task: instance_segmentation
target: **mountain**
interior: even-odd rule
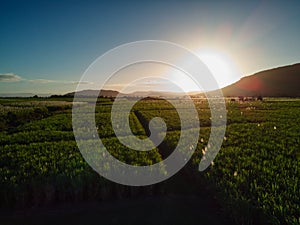
[[[171,92],[155,91],[138,91],[128,94],[121,94],[124,96],[131,96],[148,97],[182,97],[186,95],[185,93],[175,92]]]
[[[26,93],[0,93],[0,97],[8,97],[12,98],[19,97],[23,98],[27,97],[26,98],[35,96],[36,94],[39,97],[48,97],[52,94],[42,94]]]
[[[299,88],[300,80],[300,63],[296,64],[267,70],[256,73],[256,74],[244,77],[238,81],[222,89],[224,96],[256,96],[279,97],[300,97],[300,86]]]
[[[138,91],[131,93],[125,94],[127,93],[121,93],[117,91],[111,90],[101,90],[100,95],[100,96],[107,97],[115,97],[118,95],[122,97],[122,96],[133,97],[182,97],[186,95],[185,93],[170,92],[154,91]],[[82,91],[78,91],[77,94],[78,96],[87,97],[94,97],[98,95],[99,91],[97,90],[84,90]],[[75,92],[71,92],[64,95],[64,97],[74,97]]]
[[[255,97],[259,96],[268,97],[300,97],[300,90],[299,86],[300,82],[300,63],[292,65],[285,66],[267,70],[256,73],[252,75],[241,78],[240,80],[226,87],[222,88],[223,94],[225,97],[236,96],[251,96]],[[112,90],[101,90],[100,96],[115,97],[118,95],[122,96],[135,97],[183,97],[187,94],[183,93],[174,92],[152,91],[139,91],[127,94]],[[84,90],[77,93],[83,97],[93,97],[97,96],[99,91],[95,90]],[[73,97],[75,92],[71,92],[63,96]],[[196,95],[203,96],[203,93],[192,93],[192,92],[188,95]]]
[[[99,90],[82,90],[77,92],[77,96],[86,97],[94,97],[98,96],[99,92]],[[100,95],[100,96],[115,97],[120,93],[118,91],[110,90],[101,90]],[[67,97],[74,97],[75,92],[70,92],[72,93],[68,93],[63,96]]]

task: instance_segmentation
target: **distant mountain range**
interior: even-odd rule
[[[101,90],[100,95],[100,96],[107,97],[116,97],[117,95],[121,96],[134,97],[181,97],[186,95],[185,93],[173,92],[150,91],[140,91],[129,93],[121,93],[117,91],[111,90]],[[97,90],[83,90],[77,92],[77,96],[82,97],[93,97],[98,96],[99,91]],[[73,97],[75,93],[76,92],[72,92],[64,95],[66,97]]]
[[[300,63],[296,64],[267,70],[256,73],[253,75],[247,76],[242,78],[238,81],[226,87],[222,88],[223,95],[227,97],[236,96],[251,96],[255,97],[259,96],[268,97],[300,97]],[[141,91],[135,92],[128,94],[120,93],[116,91],[110,90],[102,90],[100,94],[102,96],[116,97],[119,93],[120,96],[135,96],[148,97],[146,96],[157,97],[161,96],[166,97],[183,97],[186,93],[170,92],[146,91]],[[88,97],[89,96],[97,96],[99,91],[93,90],[85,90],[78,92],[79,95]],[[198,95],[203,96],[203,93],[188,93],[191,95]],[[74,92],[66,94],[66,96],[74,96]]]
[[[99,90],[82,90],[77,92],[77,96],[88,97],[95,97],[99,95]],[[120,93],[118,91],[110,90],[101,90],[100,95],[100,96],[115,97]],[[72,92],[64,95],[64,97],[74,97],[75,93],[76,92]]]
[[[32,97],[36,95],[40,97],[48,97],[52,94],[42,94],[26,93],[0,93],[0,97],[7,97],[11,98],[20,97]]]
[[[257,73],[253,75],[244,77],[238,81],[222,89],[224,96],[256,96],[279,97],[300,97],[300,63],[296,64],[263,71]]]
[[[240,80],[226,87],[222,88],[223,93],[225,97],[242,96],[251,96],[255,97],[259,96],[268,97],[300,97],[300,63],[296,64],[267,70],[256,73],[252,75],[241,78]],[[144,97],[183,97],[187,94],[183,93],[173,92],[147,91],[139,91],[128,94],[122,93],[112,90],[101,90],[100,96],[112,97],[116,97],[118,95],[122,96],[137,97],[135,96]],[[87,97],[98,96],[99,90],[84,90],[76,93],[80,96]],[[31,97],[35,95],[31,93],[19,93],[1,94],[0,92],[0,97]],[[62,96],[69,97],[73,97],[76,92],[71,92]],[[187,93],[190,95],[198,95],[203,96],[203,93],[194,93]],[[41,97],[50,96],[50,94],[36,94]]]

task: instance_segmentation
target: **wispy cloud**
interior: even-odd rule
[[[28,80],[29,82],[34,83],[46,84],[49,83],[55,83],[60,82],[58,80],[54,80],[42,79],[36,79],[34,80]]]
[[[90,85],[95,83],[88,81],[74,81],[58,80],[42,79],[35,79],[33,80],[27,80],[32,83],[45,84],[51,83],[64,84],[79,85],[77,84],[86,85]]]
[[[0,82],[16,82],[21,80],[23,79],[19,76],[13,73],[4,73],[0,74]]]
[[[61,80],[43,79],[25,79],[13,73],[0,73],[0,82],[13,82],[22,81],[20,80],[34,84],[48,84],[52,83],[70,85],[80,85],[78,84],[85,85],[90,85],[94,84],[94,82],[88,81],[73,81]]]
[[[75,85],[84,84],[82,85],[89,84],[94,84],[94,82],[88,81],[77,81],[61,80],[55,80],[39,79],[35,79],[33,80],[27,80],[31,83],[44,84],[55,83],[60,84]]]
[[[105,84],[103,88],[106,89],[119,89],[126,86],[126,84],[124,83],[115,83],[111,84]]]
[[[71,84],[77,84],[75,85],[81,84],[86,85],[84,84],[89,85],[94,84],[94,82],[86,81],[72,81]]]

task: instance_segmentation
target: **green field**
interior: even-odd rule
[[[85,162],[78,149],[74,138],[72,124],[72,99],[58,99],[54,101],[46,98],[35,99],[31,98],[17,99],[1,98],[0,103],[0,206],[2,211],[38,207],[50,206],[68,203],[80,203],[90,201],[103,202],[124,199],[130,200],[151,197],[165,198],[169,196],[204,196],[203,190],[208,190],[222,215],[226,215],[232,223],[241,224],[300,224],[300,99],[267,99],[249,102],[227,101],[227,127],[222,147],[212,165],[204,172],[198,172],[198,165],[207,148],[207,143],[210,132],[211,116],[206,100],[194,100],[199,115],[201,130],[198,144],[192,158],[179,174],[160,184],[137,188],[115,184],[101,177]],[[150,120],[155,117],[162,117],[167,125],[167,135],[160,145],[147,152],[138,152],[126,147],[116,138],[110,122],[110,110],[113,102],[109,99],[98,99],[95,118],[99,136],[110,153],[121,161],[134,165],[151,165],[167,157],[177,145],[180,135],[180,121],[176,110],[164,100],[142,100],[135,105],[131,112],[129,120],[132,132],[138,137],[143,139],[150,135],[148,125]],[[189,217],[188,224],[197,224],[198,218]],[[202,206],[194,204],[195,210],[202,210]],[[173,207],[177,214],[180,207]],[[132,138],[125,133],[123,138]],[[183,215],[188,215],[182,208]],[[171,224],[178,224],[174,220]],[[193,126],[186,129],[195,129]],[[119,216],[125,216],[123,212]],[[161,224],[169,224],[165,221]],[[209,212],[213,218],[213,213]]]

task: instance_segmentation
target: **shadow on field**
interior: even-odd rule
[[[126,199],[114,201],[96,203],[98,202],[70,205],[66,205],[50,208],[45,208],[33,209],[29,211],[18,212],[11,214],[1,215],[1,225],[24,224],[22,225],[52,224],[61,225],[59,224],[88,225],[100,224],[111,225],[133,224],[154,225],[163,224],[198,225],[203,224],[212,225],[227,224],[218,213],[208,206],[205,205],[207,200],[200,197],[191,195],[187,196],[174,196],[152,197],[133,199]]]
[[[97,202],[85,202],[62,204],[44,207],[38,207],[10,212],[1,211],[0,216],[1,225],[34,225],[49,224],[64,225],[68,224],[77,225],[139,225],[220,225],[233,224],[224,213],[217,200],[206,187],[185,175],[185,171],[181,171],[173,177],[157,185],[165,189],[165,194],[151,195],[144,195],[133,198],[125,198],[114,200],[108,200]]]

